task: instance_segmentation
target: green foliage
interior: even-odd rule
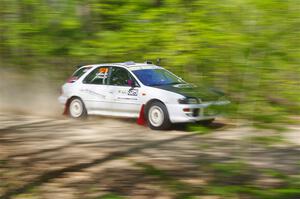
[[[275,144],[282,143],[285,141],[283,137],[280,135],[271,135],[269,136],[254,136],[247,138],[249,141],[254,143],[261,144],[266,146],[270,146]]]
[[[8,162],[5,160],[1,160],[0,158],[0,166],[2,166],[6,164]]]
[[[176,194],[176,199],[190,199],[197,198],[197,195],[202,194],[203,190],[199,188],[196,189],[178,180],[164,171],[151,165],[143,163],[136,163],[136,167],[137,166],[142,169],[146,176],[147,175],[157,178],[157,180],[161,181],[162,186],[167,188]]]
[[[254,176],[253,175],[252,170],[248,168],[246,164],[238,162],[235,162],[231,163],[220,163],[210,164],[211,168],[214,173],[215,177],[215,181],[214,183],[220,184],[235,185],[239,185],[248,184],[250,180],[252,180]]]
[[[233,0],[151,0],[147,1],[129,0],[78,1],[74,0],[49,1],[31,0],[1,0],[0,17],[0,57],[1,67],[13,66],[27,71],[40,68],[57,73],[57,68],[61,70],[61,80],[72,70],[74,65],[93,63],[120,62],[129,60],[142,61],[152,59],[163,58],[161,64],[191,82],[204,86],[219,87],[226,92],[233,104],[230,114],[233,117],[245,118],[263,123],[280,123],[285,121],[274,119],[288,114],[300,114],[300,97],[299,93],[300,75],[299,59],[300,55],[300,14],[300,3],[296,0],[279,1],[275,0],[247,0],[243,1]]]
[[[125,199],[125,198],[118,195],[117,194],[113,194],[111,193],[112,194],[107,194],[103,196],[96,198],[99,199]]]
[[[249,198],[278,199],[297,198],[300,196],[299,185],[299,177],[291,177],[284,174],[278,171],[272,170],[261,171],[259,170],[255,170],[248,165],[244,163],[238,162],[230,162],[226,163],[214,163],[210,165],[210,171],[214,173],[214,177],[206,187],[206,190],[208,194],[221,196],[225,198],[231,198],[235,197],[240,198]],[[264,173],[272,177],[281,181],[282,184],[267,188],[257,184],[257,178],[262,177],[260,173]]]
[[[212,131],[213,130],[208,128],[208,127],[195,123],[196,124],[192,123],[191,124],[187,124],[187,126],[186,130],[197,133],[202,134],[206,134]]]
[[[151,165],[143,163],[135,163],[146,175],[155,177],[156,180],[160,181],[163,186],[174,192],[176,198],[197,198],[202,195],[207,196],[226,198],[251,198],[274,199],[278,199],[299,198],[300,194],[299,180],[299,176],[293,177],[287,175],[277,170],[260,170],[242,162],[232,161],[234,162],[229,162],[205,163],[205,170],[201,170],[205,175],[203,176],[208,176],[208,181],[205,185],[199,186],[193,186],[182,181],[178,180],[178,176],[171,176],[165,171]],[[269,185],[270,186],[258,184],[258,179],[262,179],[266,177],[265,174],[275,180],[279,180],[280,183]],[[202,164],[203,160],[201,160]]]

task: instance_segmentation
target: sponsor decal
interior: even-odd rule
[[[121,94],[127,94],[127,91],[125,90],[118,90],[118,93]]]
[[[130,96],[137,96],[138,94],[138,89],[129,89],[128,94]]]
[[[139,100],[137,98],[123,97],[119,97],[116,99],[121,100]]]
[[[99,68],[99,70],[94,79],[106,79],[108,76],[108,70],[110,69],[106,68]]]
[[[108,68],[100,68],[99,71],[101,73],[108,73]]]

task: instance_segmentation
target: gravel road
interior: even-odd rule
[[[224,124],[212,126],[208,132],[204,133],[186,132],[182,126],[170,131],[153,131],[146,127],[137,125],[134,120],[124,120],[93,117],[85,121],[72,120],[62,117],[54,117],[22,115],[2,113],[0,117],[0,199],[15,198],[116,198],[122,197],[131,198],[198,198],[224,198],[212,188],[220,183],[246,185],[254,185],[260,188],[265,186],[273,188],[280,186],[283,182],[266,172],[272,170],[280,173],[289,177],[299,176],[300,150],[299,127],[293,125],[289,131],[281,134],[271,131],[256,130],[244,125],[232,125]],[[223,167],[234,173],[235,178],[227,178],[219,170]],[[243,198],[243,195],[236,194],[236,198]],[[269,140],[265,137],[275,138]]]

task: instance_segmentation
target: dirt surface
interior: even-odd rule
[[[218,122],[204,132],[187,132],[184,127],[180,126],[171,131],[152,131],[146,127],[137,125],[134,120],[123,120],[92,117],[85,121],[72,120],[62,117],[57,118],[51,117],[22,115],[2,113],[0,117],[0,199],[16,198],[129,198],[257,198],[256,194],[264,194],[263,190],[267,190],[270,195],[269,190],[282,189],[297,190],[294,185],[288,184],[290,179],[299,178],[300,149],[299,127],[293,125],[289,131],[278,134],[277,132],[257,130],[243,125],[231,125]],[[242,192],[232,188],[238,185],[244,188]],[[299,196],[297,191],[293,196]]]

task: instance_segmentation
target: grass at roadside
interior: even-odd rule
[[[276,144],[284,143],[285,141],[284,137],[282,135],[278,134],[277,135],[263,136],[251,136],[245,139],[248,141],[252,143],[268,146],[270,146]]]
[[[175,198],[195,198],[201,195],[210,196],[214,196],[224,198],[251,198],[274,199],[293,199],[300,198],[300,181],[299,177],[292,177],[275,170],[267,169],[269,170],[258,170],[243,162],[230,162],[208,163],[207,161],[205,171],[198,171],[210,176],[205,184],[201,186],[194,187],[179,180],[175,176],[171,176],[168,172],[162,170],[155,166],[144,163],[136,163],[135,165],[142,169],[146,176],[147,175],[155,177],[163,186],[175,193]]]
[[[102,196],[95,198],[96,199],[124,199],[126,198],[117,194],[111,193],[107,194],[106,194]]]

